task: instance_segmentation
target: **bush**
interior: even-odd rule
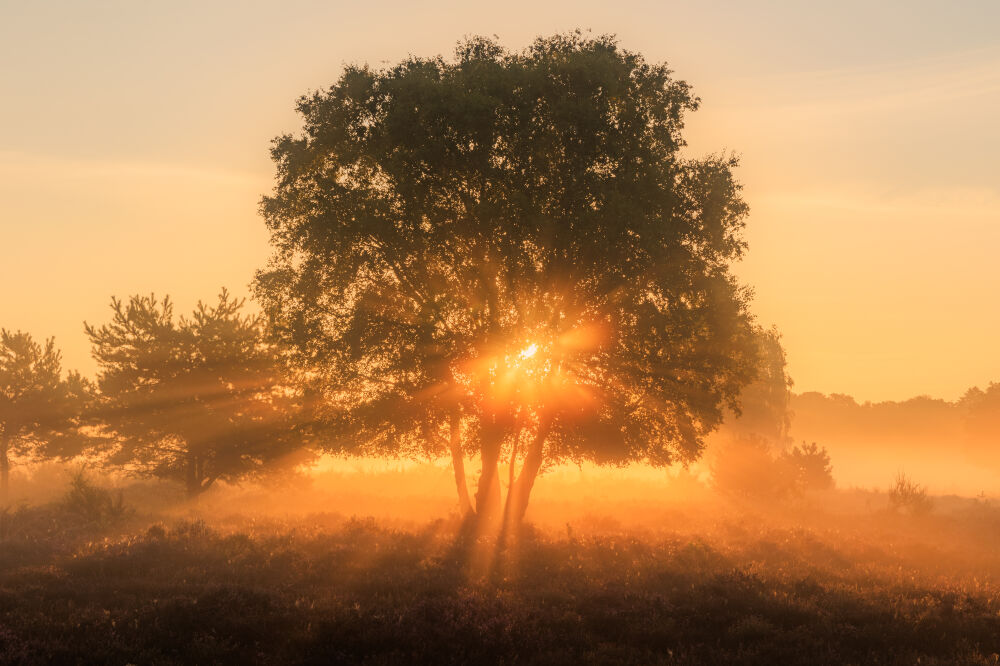
[[[718,449],[711,464],[711,473],[714,487],[724,493],[745,498],[764,499],[777,499],[788,496],[793,490],[792,479],[785,464],[772,454],[770,444],[763,438],[752,436],[745,436],[733,440]]]
[[[829,454],[826,450],[815,443],[794,447],[789,451],[775,454],[767,439],[752,436],[736,439],[721,447],[716,453],[711,465],[713,483],[718,490],[728,494],[758,499],[781,499],[802,494],[808,491],[830,489],[834,484]]]
[[[795,485],[800,491],[811,490],[828,490],[834,486],[834,482],[830,457],[825,448],[818,446],[815,442],[808,444],[803,443],[801,447],[796,446],[781,456],[782,460],[790,467],[795,479]]]
[[[928,496],[925,487],[912,481],[900,470],[889,492],[889,506],[892,511],[898,512],[902,511],[914,515],[925,515],[932,510],[932,501]]]
[[[127,518],[133,511],[125,505],[122,491],[118,489],[116,493],[96,485],[87,476],[82,468],[71,477],[69,490],[62,500],[63,507],[69,512],[77,516],[84,522],[99,526],[105,526],[113,524]]]

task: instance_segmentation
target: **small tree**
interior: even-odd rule
[[[795,486],[800,490],[827,490],[834,486],[831,460],[828,451],[816,443],[807,444],[803,442],[802,446],[795,446],[780,457],[789,467],[794,477]]]
[[[232,298],[223,290],[215,307],[200,302],[190,318],[174,319],[170,298],[133,296],[127,303],[112,298],[112,321],[100,327],[85,325],[99,368],[98,383],[103,396],[102,412],[107,429],[113,434],[109,460],[139,474],[182,481],[190,498],[198,496],[217,480],[236,481],[264,472],[304,444],[303,396],[291,386],[279,350],[263,337],[261,318],[240,313],[245,301]]]
[[[933,507],[933,501],[929,498],[925,487],[915,482],[900,470],[897,475],[889,491],[889,506],[892,511],[905,511],[913,515],[927,515]]]
[[[785,499],[795,491],[795,478],[789,465],[779,456],[774,456],[772,444],[761,436],[747,435],[725,440],[713,448],[710,465],[712,484],[720,492],[736,497],[759,500]]]
[[[829,455],[826,450],[815,443],[796,446],[785,452],[775,453],[773,445],[764,437],[747,435],[741,437],[725,440],[715,449],[710,468],[714,487],[726,494],[764,500],[777,500],[802,495],[810,491],[825,490],[833,487],[834,483]]]
[[[125,504],[123,491],[119,489],[115,492],[100,486],[87,476],[85,469],[81,467],[70,478],[69,489],[63,498],[62,504],[65,509],[76,516],[82,523],[102,526],[106,526],[122,520],[132,513],[131,509]]]
[[[742,389],[740,396],[740,409],[738,414],[729,414],[720,431],[720,436],[737,438],[754,437],[763,438],[777,448],[782,448],[788,444],[792,415],[790,408],[792,380],[787,371],[787,363],[785,351],[781,343],[781,334],[773,327],[769,329],[759,328],[755,329],[755,340],[758,352],[758,360],[754,380]]]
[[[28,333],[2,330],[0,334],[0,501],[7,502],[9,490],[9,474],[13,456],[32,460],[69,457],[78,454],[87,446],[88,438],[83,432],[85,407],[90,393],[89,383],[76,372],[63,378],[60,353],[51,338],[41,345],[34,341]]]
[[[792,380],[788,374],[785,353],[778,330],[755,328],[754,339],[757,350],[757,362],[754,380],[741,390],[739,411],[730,410],[720,430],[714,436],[709,456],[714,485],[722,492],[761,499],[776,499],[799,493],[819,482],[813,475],[815,466],[827,452],[816,447],[786,450],[792,414],[789,408]]]

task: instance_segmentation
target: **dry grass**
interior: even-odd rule
[[[905,517],[878,510],[864,515],[729,513],[698,521],[690,514],[658,526],[624,528],[613,518],[592,516],[551,531],[528,530],[516,551],[501,553],[486,580],[472,574],[479,546],[465,537],[456,520],[440,520],[409,528],[326,513],[285,520],[232,516],[211,522],[176,520],[166,526],[126,512],[117,521],[93,520],[85,524],[65,501],[6,513],[0,552],[0,661],[7,663],[711,663],[995,663],[1000,643],[1000,512],[981,502],[962,500],[948,513]]]

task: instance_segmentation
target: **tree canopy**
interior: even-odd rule
[[[682,155],[684,114],[699,106],[689,87],[666,68],[620,47],[614,38],[571,33],[538,40],[521,52],[511,52],[492,40],[476,38],[460,43],[453,59],[412,57],[392,67],[349,66],[332,87],[299,99],[302,133],[278,137],[272,148],[278,184],[261,205],[275,251],[271,264],[256,276],[256,292],[277,330],[325,380],[332,418],[345,445],[411,454],[440,451],[449,424],[484,461],[476,501],[480,513],[496,503],[498,458],[507,450],[513,466],[522,436],[527,436],[522,474],[512,488],[522,511],[535,476],[543,462],[567,459],[619,464],[640,459],[655,464],[691,461],[754,373],[756,350],[746,291],[729,270],[745,249],[741,234],[747,209],[732,172],[737,160],[723,155],[697,159]]]
[[[93,387],[75,371],[64,377],[61,366],[61,356],[51,337],[42,346],[27,333],[2,329],[0,333],[0,499],[7,500],[11,456],[30,459],[61,458],[80,454],[89,440],[83,432],[85,409]]]
[[[151,296],[132,296],[128,302],[112,298],[112,322],[101,326],[85,325],[99,368],[98,380],[103,402],[101,412],[109,433],[109,460],[139,474],[181,481],[192,498],[207,489],[217,480],[235,481],[261,473],[305,444],[301,393],[291,385],[278,349],[264,338],[260,316],[242,314],[244,300],[234,299],[223,289],[215,306],[199,303],[190,317],[174,318],[172,301]]]

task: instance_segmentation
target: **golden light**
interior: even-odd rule
[[[601,322],[589,322],[556,334],[540,328],[525,332],[524,337],[512,335],[507,344],[501,343],[454,368],[456,380],[471,394],[498,409],[503,405],[517,404],[530,410],[569,408],[576,411],[594,402],[594,395],[581,381],[577,373],[586,365],[588,354],[596,353],[609,338],[609,327]]]

